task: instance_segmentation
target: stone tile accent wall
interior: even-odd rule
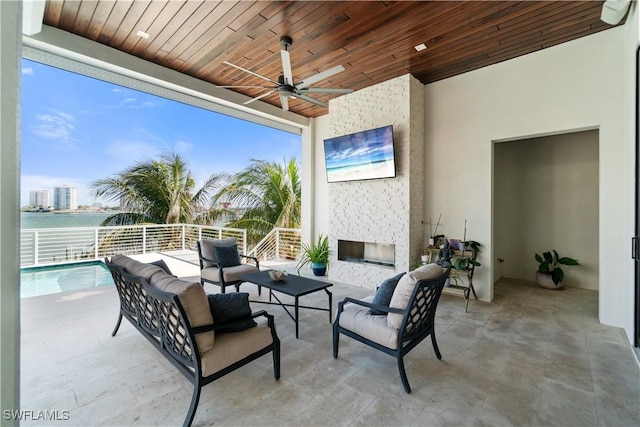
[[[423,217],[424,191],[424,87],[411,75],[407,75],[331,100],[329,104],[330,138],[393,124],[394,132],[396,178],[356,181],[329,184],[329,203],[327,207],[330,227],[329,235],[331,252],[329,279],[373,289],[385,279],[399,272],[408,271],[412,257],[419,257],[424,237]],[[395,268],[341,261],[337,260],[337,239],[395,244]]]

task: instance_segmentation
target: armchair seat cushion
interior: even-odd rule
[[[202,376],[205,377],[217,372],[250,355],[271,344],[273,341],[271,330],[263,319],[257,319],[258,325],[240,332],[220,334],[216,335],[215,345],[207,351],[201,355],[202,369]]]
[[[259,272],[259,270],[256,266],[248,264],[241,264],[233,267],[227,267],[223,268],[224,280],[228,283],[234,282],[239,280],[238,276],[245,274],[251,274],[249,273]],[[201,270],[201,278],[208,281],[217,282],[221,282],[220,271],[217,267],[209,267]]]
[[[344,309],[340,316],[340,326],[365,338],[391,349],[397,349],[398,330],[387,325],[387,316],[375,315],[371,313],[368,307],[352,303],[348,303],[344,305]],[[365,302],[372,302],[374,296],[361,299]]]

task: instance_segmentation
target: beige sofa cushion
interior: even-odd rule
[[[212,267],[216,266],[215,261],[216,263],[215,247],[221,247],[237,245],[237,240],[234,238],[226,238],[224,239],[202,239],[200,242],[200,247],[201,255],[208,260],[213,261],[211,262],[203,261],[203,268]]]
[[[264,348],[271,344],[273,340],[270,329],[263,318],[257,318],[258,325],[240,332],[217,334],[215,345],[205,353],[201,353],[202,375],[206,377],[221,370],[259,350]]]
[[[231,282],[239,280],[238,276],[245,274],[256,273],[260,271],[255,265],[247,264],[241,264],[236,266],[223,268],[225,282]],[[209,281],[216,282],[220,282],[220,270],[216,267],[210,267],[201,270],[201,278]]]
[[[415,288],[416,283],[421,280],[426,280],[435,278],[442,274],[445,270],[440,266],[434,263],[420,267],[404,275],[400,280],[395,289],[389,306],[393,308],[406,309],[410,298]],[[386,317],[388,326],[397,330],[402,326],[403,314],[389,313]]]
[[[211,325],[214,323],[205,292],[201,284],[196,282],[190,282],[173,277],[164,272],[161,274],[155,274],[152,278],[150,284],[159,290],[175,294],[177,295],[183,307],[189,322],[192,327]],[[199,351],[201,355],[213,347],[214,343],[214,331],[196,334],[195,339],[197,343]]]
[[[372,341],[391,349],[397,349],[398,330],[387,325],[387,316],[377,315],[370,314],[369,308],[353,303],[346,303],[340,317],[340,326]],[[362,301],[368,302],[372,302],[373,296],[362,298]]]

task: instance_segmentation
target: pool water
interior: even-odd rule
[[[111,275],[108,269],[104,263],[99,261],[87,262],[89,263],[53,266],[26,268],[21,270],[21,298],[37,296],[104,286],[113,285],[114,283]]]

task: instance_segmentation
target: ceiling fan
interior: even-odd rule
[[[296,82],[294,82],[288,48],[292,45],[292,39],[287,36],[281,36],[280,43],[282,46],[281,53],[282,67],[283,71],[276,81],[244,68],[226,61],[223,62],[224,64],[238,69],[265,80],[269,81],[273,85],[216,86],[222,88],[261,88],[270,89],[269,91],[243,103],[244,105],[248,104],[277,92],[280,97],[282,110],[289,111],[288,97],[300,99],[312,103],[321,107],[326,107],[326,103],[322,102],[307,95],[307,93],[324,93],[345,94],[353,92],[353,89],[331,88],[311,88],[310,86],[335,74],[344,71],[344,67],[340,65],[318,73],[306,79]]]

